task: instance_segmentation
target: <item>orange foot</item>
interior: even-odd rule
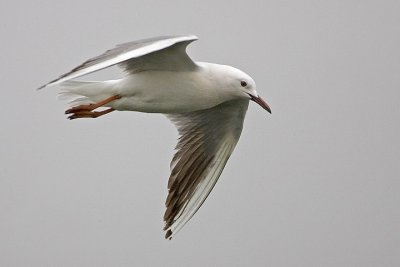
[[[65,114],[73,114],[67,118],[69,119],[86,118],[96,118],[114,111],[113,107],[102,111],[94,111],[94,110],[107,104],[113,101],[121,98],[121,96],[117,95],[115,95],[96,103],[85,105],[81,105],[74,107],[71,108],[65,111]]]

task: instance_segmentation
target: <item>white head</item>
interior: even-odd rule
[[[222,71],[224,74],[219,77],[224,77],[223,82],[224,83],[223,90],[225,90],[232,96],[236,98],[242,98],[251,100],[255,102],[270,113],[271,113],[271,110],[267,103],[259,96],[256,90],[256,85],[254,80],[248,75],[242,71],[233,67],[224,65],[219,65],[219,71]]]

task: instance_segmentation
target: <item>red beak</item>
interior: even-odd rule
[[[252,96],[254,95],[249,94],[251,100],[255,102],[261,106],[263,108],[270,113],[272,113],[270,108],[268,104],[260,97],[258,96],[259,97]]]

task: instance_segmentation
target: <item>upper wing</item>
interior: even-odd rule
[[[197,66],[186,53],[186,48],[189,43],[199,38],[190,34],[189,36],[177,36],[157,37],[121,44],[96,57],[89,59],[69,72],[50,82],[40,87],[41,89],[47,86],[59,83],[88,74],[114,65],[119,64],[127,71],[132,73],[147,70],[194,70]]]
[[[171,163],[171,174],[168,183],[169,194],[166,200],[166,211],[164,215],[166,238],[170,238],[174,235],[185,225],[201,206],[215,185],[240,136],[246,111],[248,106],[248,101],[236,100],[221,104],[210,109],[183,114],[168,114],[167,116],[176,126],[179,132],[180,136],[176,149],[178,150],[174,156]]]

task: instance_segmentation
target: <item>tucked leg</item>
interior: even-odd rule
[[[74,107],[71,108],[65,111],[65,114],[76,113],[74,112],[81,111],[92,111],[95,109],[105,105],[113,101],[121,98],[122,97],[118,95],[114,95],[99,102],[86,105],[81,105]]]
[[[113,101],[121,98],[121,96],[117,95],[115,95],[96,103],[85,105],[81,105],[74,107],[71,108],[65,111],[65,114],[73,114],[67,118],[70,118],[68,119],[87,118],[96,118],[114,111],[113,107],[102,111],[94,111],[94,110],[107,104]]]
[[[96,118],[103,115],[107,114],[115,110],[116,109],[110,108],[105,110],[99,111],[90,111],[84,110],[75,112],[70,116],[67,118],[70,119],[70,120],[80,118]]]

